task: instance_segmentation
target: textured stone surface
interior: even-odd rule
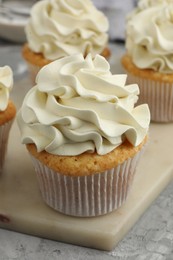
[[[127,259],[152,260],[164,260],[173,259],[173,183],[171,183],[166,189],[158,198],[143,216],[129,233],[119,244],[114,251],[110,253],[112,256],[116,256],[116,259]]]

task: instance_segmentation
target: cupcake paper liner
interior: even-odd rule
[[[151,121],[158,122],[169,122],[173,121],[173,83],[157,81],[144,78],[133,75],[127,71],[128,75],[127,82],[130,83],[137,83],[140,89],[140,93],[138,102],[137,105],[147,103],[149,106],[151,114]]]
[[[0,174],[1,174],[3,170],[3,166],[4,164],[5,158],[8,142],[8,140],[10,129],[12,125],[13,120],[11,120],[6,123],[0,126]]]
[[[103,215],[113,211],[121,206],[125,202],[131,186],[133,179],[137,163],[141,154],[143,149],[142,149],[132,158],[130,158],[123,163],[112,169],[101,173],[94,174],[87,176],[81,176],[75,177],[63,175],[59,173],[54,171],[41,163],[41,162],[31,155],[32,161],[36,172],[39,185],[42,197],[46,204],[58,211],[67,215],[77,216],[82,217],[87,217]]]
[[[27,62],[27,65],[30,78],[33,85],[35,85],[35,80],[38,73],[41,68],[40,66],[34,65],[30,63]]]

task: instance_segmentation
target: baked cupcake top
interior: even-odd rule
[[[102,12],[98,11],[90,0],[69,0],[43,0],[36,3],[31,10],[31,15],[25,30],[28,43],[31,50],[36,53],[42,53],[45,58],[49,60],[54,60],[72,54],[83,53],[84,57],[87,53],[91,53],[94,58],[95,54],[100,54],[107,45],[108,37],[107,30],[108,32],[108,20]]]
[[[136,84],[129,85],[125,85],[126,79],[126,75],[113,75],[110,71],[110,66],[106,59],[99,55],[92,59],[90,53],[85,59],[82,54],[78,54],[59,59],[43,67],[39,72],[36,78],[36,85],[27,94],[24,99],[23,104],[17,115],[19,128],[20,127],[22,143],[26,144],[31,143],[35,144],[39,153],[44,150],[51,154],[70,156],[77,155],[87,152],[96,152],[100,155],[108,153],[121,144],[127,139],[132,145],[136,146],[140,144],[147,134],[150,120],[150,113],[147,103],[134,108],[134,105],[138,99],[139,89]]]
[[[0,67],[0,111],[5,111],[7,107],[9,102],[9,97],[11,89],[12,91],[13,83],[13,74],[11,68],[8,66],[2,66],[4,67]]]
[[[173,69],[173,32],[173,0],[140,0],[137,7],[127,18],[126,37],[126,46],[128,54],[131,56],[133,62],[138,68],[145,69],[151,69],[163,73],[172,73]]]

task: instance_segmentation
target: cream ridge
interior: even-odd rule
[[[89,51],[93,57],[98,53],[100,54],[106,46],[108,41],[108,34],[107,32],[109,27],[108,20],[102,12],[98,11],[90,0],[69,0],[43,0],[37,2],[32,8],[30,18],[25,30],[28,43],[31,50],[36,53],[41,53],[49,60],[54,60],[72,54],[83,53],[84,57]]]
[[[138,68],[143,69],[152,69],[159,72],[164,73],[172,73],[173,69],[173,33],[172,35],[173,27],[173,1],[149,1],[145,1],[141,0],[143,1],[139,1],[138,6],[134,12],[127,18],[126,37],[126,48],[128,53],[131,57],[133,62]]]
[[[158,5],[164,4],[165,5],[173,3],[173,0],[139,0],[138,3],[138,7],[135,9],[138,11],[143,10],[143,9]]]
[[[148,131],[150,120],[150,113],[147,103],[136,107],[134,106],[138,98],[139,89],[137,84],[125,85],[127,75],[113,75],[110,71],[110,66],[106,59],[99,55],[94,58],[89,54],[85,59],[82,54],[78,54],[59,59],[47,65],[40,70],[36,79],[36,84],[27,94],[24,99],[22,106],[17,115],[17,119],[21,134],[22,144],[34,143],[36,145],[38,152],[44,150],[52,154],[69,156],[78,155],[87,152],[96,152],[100,155],[108,153],[120,145],[126,138],[132,145],[137,146],[142,142]]]
[[[12,90],[13,84],[13,73],[10,67],[8,66],[2,66],[4,67],[0,67],[0,111],[5,111],[8,105],[10,92]]]

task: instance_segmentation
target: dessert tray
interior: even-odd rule
[[[43,202],[38,186],[35,173],[29,156],[24,146],[20,142],[20,134],[15,120],[10,133],[7,153],[4,170],[0,178],[0,228],[17,231],[23,233],[55,240],[62,242],[104,250],[112,250],[117,244],[133,226],[155,199],[173,179],[173,156],[172,152],[173,142],[173,138],[171,138],[173,131],[173,123],[169,124],[151,124],[148,144],[138,166],[133,185],[128,198],[124,205],[117,210],[109,214],[99,217],[83,218],[66,216],[55,211],[49,207]],[[27,75],[24,75],[22,79],[16,80],[12,96],[19,109],[23,96],[28,90],[30,86]]]
[[[15,121],[10,137],[9,145],[4,172],[0,178],[0,227],[37,236],[78,245],[106,250],[112,250],[141,216],[152,202],[167,185],[173,177],[173,157],[172,152],[173,140],[169,138],[173,132],[173,124],[162,125],[156,124],[151,124],[150,135],[150,140],[138,167],[136,173],[136,177],[128,199],[124,205],[119,209],[111,213],[104,216],[88,218],[79,218],[66,216],[55,211],[47,206],[43,201],[41,197],[36,178],[29,156],[24,146],[20,145],[20,139],[17,125]]]

